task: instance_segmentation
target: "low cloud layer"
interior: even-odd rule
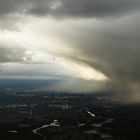
[[[32,59],[30,55],[26,54],[26,49],[18,47],[19,46],[14,46],[15,44],[10,43],[10,47],[8,42],[8,45],[5,41],[5,44],[4,42],[0,42],[0,63],[11,63],[9,62],[15,63],[13,62],[20,63],[27,63],[31,61],[32,61]]]

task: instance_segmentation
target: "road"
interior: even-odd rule
[[[48,127],[52,125],[44,125],[40,127],[33,130],[31,131],[37,135],[41,136],[42,138],[43,136],[43,140],[46,140],[46,136],[43,135],[39,132],[38,131],[40,130]]]

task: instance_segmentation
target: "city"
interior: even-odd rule
[[[117,97],[111,95],[105,92],[97,93],[87,93],[83,94],[77,93],[63,93],[44,91],[25,90],[22,92],[17,91],[11,89],[7,90],[0,90],[6,93],[0,93],[0,139],[7,140],[20,140],[18,139],[28,140],[64,140],[68,139],[73,140],[100,140],[98,139],[107,140],[130,140],[128,139],[138,140],[140,137],[139,131],[140,129],[140,123],[139,119],[140,115],[139,110],[140,104],[127,105],[118,103]]]

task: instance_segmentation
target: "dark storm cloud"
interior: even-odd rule
[[[57,33],[57,38],[61,40],[61,36],[63,41],[64,39],[65,44],[69,44],[70,48],[73,48],[73,51],[66,53],[61,52],[57,52],[61,56],[79,64],[84,65],[88,65],[98,70],[114,81],[118,81],[124,83],[129,83],[134,82],[139,83],[140,81],[140,67],[139,63],[140,57],[140,21],[140,17],[139,13],[138,13],[114,22],[99,22],[95,23],[91,21],[87,23],[87,21],[84,25],[80,25],[80,28],[76,27],[78,26],[72,27],[69,25],[70,29],[65,31],[61,30],[61,31]]]
[[[112,16],[122,14],[124,14],[128,12],[138,10],[140,7],[140,1],[138,0],[104,0],[62,0],[62,6],[60,8],[56,9],[56,14],[55,12],[53,13],[59,16],[63,16],[68,17],[66,16],[77,17],[99,17]]]
[[[0,3],[0,15],[3,16],[8,16],[13,14],[18,15],[18,14],[22,14],[41,15],[39,16],[48,15],[64,17],[91,17],[106,16],[120,14],[126,13],[126,12],[138,10],[140,7],[140,1],[138,0],[1,0]]]
[[[5,29],[9,30],[13,30],[18,29],[19,25],[23,23],[26,23],[31,20],[32,17],[47,17],[45,16],[52,17],[58,20],[58,19],[79,18],[101,18],[110,17],[114,18],[115,17],[119,17],[123,15],[127,15],[137,11],[140,10],[140,0],[0,0],[0,30],[5,30]]]
[[[45,10],[47,13],[48,5],[48,4],[50,0],[38,0],[40,1],[36,0],[21,0],[23,1],[19,0],[1,0],[0,3],[0,15],[2,16],[6,16],[8,17],[9,15],[16,14],[22,14],[27,13],[25,12],[32,10],[30,11],[34,11],[34,9],[36,9],[35,12],[36,14],[37,10],[39,14],[39,11]],[[44,8],[44,9],[41,8],[45,7]]]
[[[0,28],[8,28],[12,26],[11,22],[15,24],[21,22],[21,17],[29,17],[29,22],[33,20],[30,17],[41,17],[45,19],[47,16],[51,16],[57,19],[62,18],[71,18],[64,21],[63,20],[59,22],[55,20],[47,19],[55,23],[50,27],[49,38],[54,31],[54,38],[52,34],[52,38],[62,41],[65,45],[63,50],[59,50],[59,46],[57,46],[58,50],[56,50],[55,54],[63,58],[86,67],[87,65],[99,71],[105,75],[111,80],[120,83],[125,83],[130,86],[135,85],[134,83],[140,84],[140,67],[139,63],[140,57],[140,0],[0,0]],[[6,46],[0,43],[0,63],[15,62],[22,62],[26,63],[31,61],[31,57],[26,54],[26,50],[18,47],[12,47]],[[44,27],[38,25],[40,30],[43,29],[39,33],[46,30],[47,32],[47,21]],[[98,21],[98,17],[103,19],[106,17],[111,17],[118,20],[107,19],[109,20],[99,20]],[[71,46],[67,49],[73,50],[73,52],[65,51],[67,48],[66,46]],[[128,15],[120,18],[123,15]],[[74,23],[77,25],[74,28]],[[14,46],[12,43],[10,46]],[[39,22],[42,20],[40,18]],[[124,84],[119,84],[122,86]],[[97,18],[95,21],[94,18]]]
[[[111,24],[107,27],[102,27],[101,25],[101,30],[97,31],[96,35],[93,39],[94,31],[92,33],[92,28],[88,30],[88,34],[85,30],[82,35],[80,30],[77,39],[74,34],[70,37],[73,39],[75,37],[75,39],[69,42],[75,42],[74,46],[80,46],[79,49],[85,55],[86,59],[81,58],[76,61],[82,61],[95,68],[99,70],[110,78],[127,80],[128,79],[135,80],[139,79],[138,77],[140,76],[139,71],[138,58],[139,60],[139,43],[140,45],[139,39],[140,35],[138,31],[139,29],[139,21],[136,16],[136,18],[131,18],[134,22],[124,20],[123,25],[117,24]],[[42,16],[47,15],[51,15],[55,17],[101,17],[118,15],[140,10],[140,0],[0,0],[0,15],[3,22],[1,26],[7,21],[7,25],[9,21],[6,20],[10,18],[12,19],[15,16],[19,17],[20,14],[27,15]],[[11,62],[22,61],[25,55],[25,51],[20,51],[17,49],[12,48],[12,50],[8,48],[0,47],[0,62]],[[64,37],[66,41],[68,39]]]

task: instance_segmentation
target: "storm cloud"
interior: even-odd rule
[[[69,21],[63,25],[63,24],[58,26],[57,33],[52,34],[57,40],[61,40],[63,42],[63,46],[61,46],[61,50],[58,46],[51,52],[68,61],[76,63],[84,67],[88,66],[101,72],[111,80],[116,82],[122,89],[129,90],[133,87],[137,87],[140,83],[140,67],[139,63],[140,57],[139,52],[140,54],[140,39],[139,41],[140,33],[140,14],[138,13],[136,14],[132,14],[118,20],[112,21],[96,21],[92,20],[86,21],[84,19],[78,22],[74,20],[71,24]],[[68,30],[64,25],[69,26]]]
[[[137,89],[140,84],[140,67],[139,63],[140,57],[140,1],[138,0],[21,0],[0,0],[0,30],[8,30],[12,28],[7,34],[9,40],[14,40],[19,43],[15,44],[9,43],[7,46],[7,42],[0,43],[0,63],[33,63],[32,57],[33,59],[32,53],[26,53],[30,50],[35,50],[36,54],[34,56],[36,60],[41,57],[45,64],[46,61],[44,55],[51,55],[54,60],[57,60],[57,64],[63,65],[72,71],[71,77],[90,79],[94,78],[94,80],[102,74],[107,77],[108,81],[116,82],[121,88],[126,88]],[[19,26],[19,30],[15,32],[13,27]],[[44,70],[42,75],[40,70],[39,75],[44,76],[45,74]],[[53,69],[47,67],[46,72]],[[22,75],[29,75],[26,72]],[[55,73],[57,73],[57,68],[55,68]],[[97,74],[94,70],[95,70],[101,74]],[[67,71],[67,69],[58,71]],[[12,37],[13,33],[15,37]],[[25,43],[27,47],[24,47]]]
[[[122,14],[132,11],[136,11],[139,10],[140,6],[140,1],[138,0],[92,0],[46,0],[22,0],[1,0],[0,3],[0,15],[3,16],[11,16],[12,14],[18,16],[18,14],[28,14],[41,16],[45,15],[49,15],[63,17],[67,18],[70,17],[99,17]]]

